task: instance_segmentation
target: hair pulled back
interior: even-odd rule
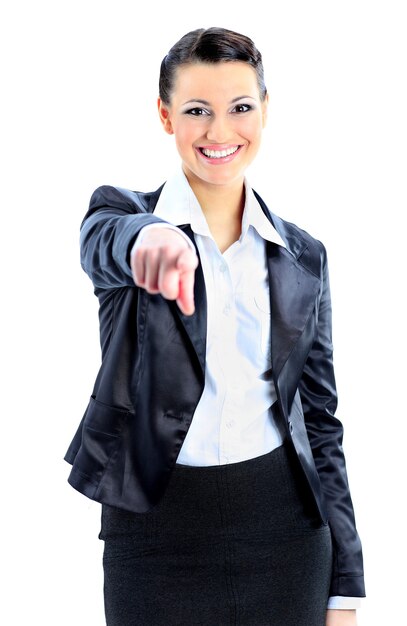
[[[161,63],[159,82],[159,95],[164,104],[169,105],[174,87],[177,69],[181,66],[196,63],[214,63],[239,61],[247,63],[255,69],[261,98],[263,101],[267,92],[264,80],[264,72],[261,53],[257,49],[254,43],[249,37],[227,29],[216,27],[207,29],[197,29],[186,34],[172,47]]]

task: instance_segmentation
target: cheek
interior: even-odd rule
[[[185,148],[185,142],[181,133],[176,130],[178,129],[174,129],[174,133],[176,146],[179,152],[182,152]]]
[[[260,141],[263,129],[261,119],[256,117],[251,119],[242,120],[239,125],[239,133],[250,141],[252,142],[256,142]]]
[[[191,124],[181,124],[174,127],[174,132],[176,144],[179,150],[185,150],[190,148],[199,135],[195,126]]]

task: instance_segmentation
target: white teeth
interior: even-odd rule
[[[205,149],[205,148],[201,149],[204,155],[210,158],[221,158],[232,155],[233,154],[238,150],[239,146],[235,146],[235,147],[220,151],[214,150]]]

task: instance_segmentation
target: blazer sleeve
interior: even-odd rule
[[[134,286],[130,266],[130,252],[140,230],[146,225],[165,222],[148,211],[142,202],[140,194],[115,187],[105,186],[97,188],[91,197],[89,209],[81,225],[80,238],[81,266],[91,279],[96,288],[116,288],[126,286]]]
[[[344,452],[342,447],[343,433],[343,426],[335,416],[337,397],[333,365],[333,354],[331,322],[331,303],[327,259],[325,250],[322,246],[322,290],[317,313],[318,319],[316,336],[305,365],[299,387],[307,432],[321,485],[332,536],[334,556],[330,596],[350,596],[361,597],[365,596],[361,542],[356,529],[354,512],[348,482]]]

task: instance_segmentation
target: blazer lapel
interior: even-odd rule
[[[281,407],[287,417],[309,349],[309,343],[312,342],[316,316],[312,315],[320,287],[320,278],[298,260],[307,255],[308,243],[294,231],[291,225],[272,213],[259,195],[253,191],[264,213],[286,244],[286,248],[267,241],[267,255],[270,295],[271,317],[271,353],[272,373]]]
[[[207,306],[205,285],[201,263],[199,263],[195,273],[194,291],[195,311],[193,315],[189,316],[183,314],[175,302],[168,301],[169,305],[172,309],[175,315],[179,317],[187,333],[197,357],[204,377],[205,373],[206,347],[207,317]],[[161,185],[159,189],[152,193],[145,202],[141,197],[141,193],[139,199],[143,206],[146,204],[146,211],[153,212],[164,185]],[[189,224],[179,226],[194,244],[199,260],[199,252],[195,242],[193,232]]]
[[[173,305],[174,310],[180,319],[187,333],[198,358],[202,370],[203,376],[205,373],[206,346],[207,318],[207,308],[206,293],[203,273],[200,261],[195,272],[194,292],[195,308],[195,312],[189,316],[182,313],[174,301]],[[198,257],[199,259],[199,252],[195,243],[193,232],[189,225],[185,225],[180,227],[184,232],[194,243]]]
[[[320,279],[302,266],[290,252],[282,247],[268,242],[267,246],[271,309],[271,360],[273,377],[284,413],[287,415],[298,384],[298,378],[301,374],[304,356],[308,350],[302,344],[301,339],[307,340],[305,330],[312,316],[320,286]],[[291,367],[285,367],[288,362]]]

